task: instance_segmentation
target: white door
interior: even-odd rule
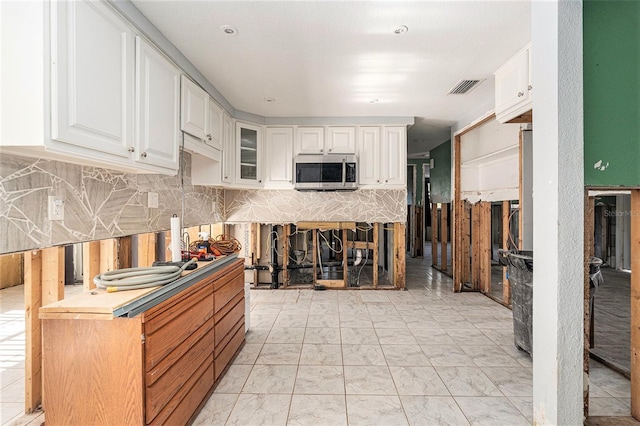
[[[358,165],[359,185],[375,185],[380,183],[379,177],[380,169],[380,127],[360,127],[358,138]]]
[[[289,127],[287,128],[267,128],[265,132],[265,166],[266,172],[265,187],[292,188],[293,138],[293,128]]]
[[[295,154],[314,154],[323,153],[324,145],[324,127],[299,127],[296,129]]]
[[[149,45],[139,37],[136,37],[136,74],[137,78],[136,91],[136,144],[135,159],[140,162],[174,170],[178,170],[180,135],[179,122],[180,100],[180,70],[155,49]]]
[[[52,138],[71,144],[121,157],[131,158],[129,149],[134,147],[134,32],[110,7],[101,2],[79,0],[71,1],[52,2],[52,32],[58,39],[52,47]]]
[[[247,184],[254,186],[262,186],[261,165],[261,149],[262,127],[246,123],[236,122],[236,166],[236,183]]]
[[[207,140],[207,125],[209,110],[209,94],[183,75],[181,81],[181,129],[199,139],[203,140]]]
[[[205,143],[217,149],[222,150],[222,140],[223,124],[222,122],[223,110],[213,99],[209,98],[209,104],[208,111],[209,113],[207,123],[207,129]]]
[[[354,154],[356,147],[356,132],[355,127],[327,127],[327,139],[325,147],[327,153],[350,154]]]
[[[229,185],[234,182],[235,164],[235,143],[233,122],[225,112],[223,115],[223,143],[222,166],[222,173],[221,180]]]
[[[389,185],[406,186],[406,131],[405,127],[385,127],[384,130],[382,148],[382,156],[384,168],[382,177],[385,185]]]
[[[521,103],[527,102],[529,97],[529,92],[528,88],[529,82],[529,71],[530,67],[529,60],[529,50],[525,49],[517,54],[495,73],[495,97],[496,115],[515,107]]]

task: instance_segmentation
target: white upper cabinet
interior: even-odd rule
[[[180,70],[155,49],[139,37],[136,37],[136,112],[135,147],[134,156],[135,160],[141,162],[177,171],[179,163],[180,130],[179,125],[180,103]]]
[[[359,182],[360,186],[399,187],[404,187],[406,183],[406,128],[402,126],[391,126],[383,127],[371,126],[369,127],[359,127],[358,132],[358,152]]]
[[[199,139],[203,140],[207,139],[209,114],[209,94],[186,77],[182,75],[181,82],[181,130],[186,132]]]
[[[295,150],[295,154],[322,154],[324,149],[324,127],[298,127],[296,131]]]
[[[496,118],[501,122],[507,122],[532,109],[531,53],[531,44],[529,44],[495,72],[495,108]]]
[[[223,118],[223,109],[211,98],[209,98],[208,109],[208,116],[206,137],[204,140],[206,144],[220,150],[222,149]]]
[[[129,159],[134,145],[134,45],[135,35],[131,27],[105,3],[79,0],[75,1],[52,2],[52,58],[51,93],[52,138],[70,144],[115,156]]]
[[[265,131],[265,168],[266,170],[264,188],[276,188],[289,189],[293,188],[292,179],[293,157],[293,127],[268,127]]]
[[[223,127],[222,142],[223,146],[222,155],[222,174],[221,179],[223,183],[230,184],[234,183],[235,171],[235,147],[234,128],[232,118],[227,114],[223,112]]]
[[[238,122],[236,124],[236,176],[235,183],[237,184],[254,186],[258,187],[262,186],[261,165],[261,161],[262,127],[246,123]]]
[[[352,126],[350,127],[330,127],[327,128],[327,135],[325,143],[325,153],[342,154],[354,154],[356,150],[356,128]]]

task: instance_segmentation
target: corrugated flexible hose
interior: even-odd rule
[[[109,292],[113,292],[127,290],[133,290],[164,285],[174,281],[180,277],[182,272],[189,265],[196,261],[192,259],[181,266],[162,266],[138,268],[128,268],[105,272],[94,277],[93,282],[98,288],[105,289]]]

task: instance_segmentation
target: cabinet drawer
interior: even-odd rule
[[[239,293],[229,305],[233,307],[224,315],[217,313],[215,316],[215,346],[218,346],[220,342],[225,336],[231,332],[231,331],[239,321],[244,322],[245,305],[244,302],[244,293]]]
[[[152,421],[173,396],[177,394],[182,386],[192,375],[208,356],[212,354],[214,341],[214,330],[210,328],[206,334],[202,338],[195,342],[189,341],[192,339],[187,339],[183,344],[172,353],[181,352],[183,356],[177,359],[172,356],[167,357],[155,368],[151,372],[147,373],[146,394],[146,416],[147,422]],[[157,370],[163,370],[164,374],[152,374]]]
[[[222,286],[215,289],[214,311],[217,316],[221,311],[223,315],[234,306],[227,306],[239,293],[244,292],[244,271],[240,270],[228,281]]]
[[[146,341],[145,358],[147,372],[154,367],[165,357],[207,322],[213,315],[213,295],[209,287],[198,292],[189,298],[167,310],[166,315],[172,317],[170,322],[164,321],[164,314],[156,319],[162,323],[161,327],[154,326],[154,321],[145,324]]]
[[[187,424],[212,387],[214,382],[214,374],[213,353],[205,361],[189,379],[181,389],[152,421],[146,423],[153,425],[180,425]]]
[[[216,350],[215,365],[215,380],[217,380],[224,371],[231,360],[241,346],[244,341],[245,332],[243,322],[240,326],[227,345],[218,353]]]

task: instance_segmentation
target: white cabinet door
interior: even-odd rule
[[[265,184],[265,188],[284,188],[291,189],[293,186],[292,182],[293,144],[293,127],[283,127],[281,128],[267,128],[265,131],[265,144],[264,148],[265,154],[265,167],[266,171]]]
[[[109,6],[101,2],[79,0],[71,1],[52,2],[52,33],[56,39],[52,45],[52,138],[71,144],[130,160],[134,142],[134,31]]]
[[[262,186],[261,165],[261,149],[262,127],[246,123],[237,122],[236,125],[236,178],[235,182],[238,184],[247,184],[253,186]]]
[[[495,104],[496,116],[499,121],[505,122],[529,110],[532,102],[531,95],[531,48],[528,46],[519,52],[499,69],[495,73]]]
[[[209,94],[183,75],[181,81],[181,129],[199,139],[203,140],[207,139],[207,125],[209,110]]]
[[[322,154],[324,147],[324,127],[298,127],[296,130],[295,154]]]
[[[180,136],[179,122],[180,100],[180,70],[155,49],[139,37],[136,37],[136,149],[134,155],[135,160],[143,164],[162,167],[176,171],[178,169]]]
[[[397,127],[385,127],[383,133],[381,156],[382,162],[382,168],[383,172],[381,177],[384,181],[384,185],[389,185],[406,186],[406,167],[407,163],[406,144],[406,127]]]
[[[380,183],[380,127],[359,127],[358,151],[359,185],[375,185]]]
[[[354,154],[356,149],[356,131],[355,127],[327,127],[327,137],[325,145],[325,153],[350,154]]]
[[[223,126],[222,122],[223,110],[213,99],[209,98],[209,113],[207,123],[207,129],[205,143],[217,149],[222,149],[222,138]]]
[[[225,112],[223,115],[223,135],[222,170],[222,174],[221,179],[223,183],[231,184],[234,182],[235,170],[235,147],[234,128],[232,120]]]

